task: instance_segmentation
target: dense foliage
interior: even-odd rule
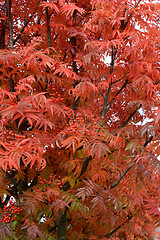
[[[121,239],[154,239],[156,229],[160,224],[159,200],[160,196],[160,165],[157,158],[160,153],[159,139],[160,139],[160,39],[159,17],[160,5],[157,1],[147,0],[53,0],[48,1],[30,0],[7,0],[0,2],[0,151],[0,239],[48,239],[68,240],[79,239]]]

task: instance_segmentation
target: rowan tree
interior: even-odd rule
[[[48,1],[30,0],[8,0],[0,2],[0,153],[0,239],[47,239],[70,240],[108,239],[112,240],[139,239],[154,239],[156,229],[160,224],[159,200],[160,196],[160,164],[157,158],[160,154],[159,142],[160,138],[160,38],[159,17],[160,5],[157,1],[147,0],[53,0]]]

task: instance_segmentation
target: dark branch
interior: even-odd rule
[[[109,94],[111,87],[111,83],[108,88],[104,97],[104,101],[103,108],[102,117],[105,117],[107,110],[108,102]]]
[[[40,82],[38,81],[39,86],[41,87],[42,91],[46,91],[45,90]]]
[[[131,166],[127,168],[119,178],[118,180],[111,185],[111,189],[112,188],[116,187],[119,183],[124,177],[132,167],[133,166]]]
[[[94,157],[90,156],[85,158],[82,166],[80,175],[76,178],[76,182],[78,179],[79,178],[86,172],[86,171],[88,167],[89,163],[93,158]],[[71,187],[69,182],[66,182],[63,186],[63,190],[66,191]]]
[[[109,233],[105,235],[99,237],[103,238],[101,237],[107,237],[107,238],[111,236],[116,232],[118,231],[116,230],[118,230],[127,223],[133,218],[133,215],[130,216],[129,215],[127,220],[128,221],[126,221],[117,227]]]
[[[65,207],[65,209],[64,214],[62,210],[59,211],[58,224],[58,240],[66,240],[66,232],[67,214],[67,207]],[[75,59],[76,53],[76,44],[77,46],[76,36],[72,37],[71,37],[70,41],[73,46],[74,50],[74,54],[71,50],[72,60],[73,71],[77,74],[78,74],[78,70],[77,65],[74,59]],[[78,107],[79,103],[80,97],[78,99],[74,99],[74,104],[73,102],[72,109],[74,110]],[[73,18],[76,24],[77,16],[77,10],[75,10],[73,14]],[[66,191],[70,188],[70,185],[68,181],[63,187]],[[75,78],[74,83],[74,87],[78,84],[78,80],[77,82]],[[76,5],[77,4],[77,0],[75,0]]]
[[[159,25],[160,19],[160,13],[159,16],[157,20],[157,27]]]
[[[58,240],[66,240],[66,231],[67,215],[67,209],[69,208],[65,207],[65,209],[64,214],[62,210],[59,211],[58,224]]]
[[[119,89],[119,91],[116,93],[116,96],[107,104],[106,113],[105,114],[108,112],[109,109],[110,109],[111,105],[113,104],[113,102],[116,98],[126,86],[128,84],[128,79],[126,79],[125,83],[122,85],[122,87]],[[105,99],[105,96],[102,95],[102,97]],[[123,78],[118,81],[122,80]],[[115,82],[113,82],[113,85]],[[102,114],[103,114],[103,113]],[[103,115],[102,116],[103,116]]]
[[[113,72],[115,61],[118,49],[119,48],[112,47],[111,61],[110,68],[110,74],[114,73]]]
[[[84,163],[83,163],[80,175],[78,178],[84,173],[85,173],[88,167],[89,163],[92,159],[92,156],[88,156],[90,157],[86,157],[84,160]]]
[[[19,37],[19,33],[18,35],[15,31],[12,30],[13,34],[14,34],[20,38],[25,44],[27,43],[26,40],[24,40],[20,35]],[[2,26],[3,24],[8,30],[9,28],[9,27],[4,25],[2,22]]]
[[[37,173],[36,175],[29,186],[28,185],[28,189],[31,188],[37,184],[38,180],[38,178],[39,174]]]
[[[152,141],[153,137],[152,135],[148,140],[146,137],[146,140],[144,144],[144,148]]]
[[[135,9],[137,7],[142,0],[139,0],[135,6]]]
[[[116,96],[119,95],[120,92],[125,88],[128,83],[128,79],[127,78],[125,82],[116,94]],[[115,98],[112,100],[113,101]]]
[[[51,38],[50,25],[50,18],[48,9],[46,6],[46,11],[47,25],[47,33],[48,43],[48,47],[51,47]]]
[[[13,40],[13,45],[15,45],[15,44],[21,36],[21,34],[22,34],[29,23],[30,21],[33,17],[35,13],[34,11],[33,13],[25,23],[20,32],[20,34],[18,34],[18,35],[14,41]]]
[[[7,0],[8,15],[8,19],[9,29],[9,47],[13,52],[13,35],[12,26],[11,11],[11,0]]]
[[[10,90],[11,94],[13,92],[15,92],[14,83],[13,77],[11,73],[10,80]]]
[[[6,173],[3,169],[3,171],[5,174],[8,180],[10,180],[13,184],[17,184],[17,180],[10,174],[7,172]]]
[[[104,102],[103,106],[102,117],[105,117],[107,110],[108,105],[109,91],[110,93],[112,83],[111,82],[108,88],[104,97]],[[110,74],[114,73],[113,72],[115,61],[116,56],[117,52],[117,48],[113,47],[112,48],[111,60],[110,69]]]
[[[115,61],[118,49],[117,47],[112,47],[111,61],[110,68],[110,74],[112,74],[114,69]],[[109,106],[107,110],[108,102],[108,98],[109,92],[111,88],[112,83],[113,84],[112,82],[107,90],[106,94],[106,98],[104,99],[104,103],[103,108],[102,117],[105,117],[106,114],[109,109]],[[121,27],[120,25],[121,30],[125,30],[126,27],[129,21],[129,20],[126,22],[125,23],[123,19],[121,22]]]
[[[6,21],[2,19],[1,19],[1,23],[2,25],[0,35],[0,49],[5,49],[5,37],[6,25]],[[1,13],[0,16],[1,17]]]
[[[122,173],[122,174],[117,181],[112,184],[111,187],[112,188],[116,187],[128,172],[132,167],[133,165],[129,167]],[[152,141],[153,137],[152,135],[149,139],[146,139],[146,140],[143,146],[144,146],[144,148]]]
[[[72,107],[73,110],[76,110],[78,107],[80,99],[80,95],[76,100],[74,100]]]
[[[137,112],[141,107],[143,105],[140,104],[137,108],[137,109],[132,112],[126,121],[123,122],[120,127],[116,130],[115,131],[113,134],[115,135],[118,130],[126,126],[131,119]]]
[[[76,51],[77,41],[76,36],[72,37],[71,36],[70,42],[73,46],[74,50],[74,52],[70,51],[70,52],[72,56],[72,64],[73,70],[78,76],[78,69],[76,61],[74,60],[76,56]],[[74,97],[74,101],[72,107],[73,110],[76,110],[79,105],[80,98],[79,96],[76,100]],[[73,14],[73,17],[75,24],[77,20],[77,10],[75,10]],[[75,88],[79,82],[80,81],[74,80],[74,85],[73,87]],[[77,4],[77,0],[75,0],[76,5]]]

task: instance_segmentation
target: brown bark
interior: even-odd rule
[[[12,26],[11,11],[11,0],[7,0],[7,8],[8,18],[9,32],[9,47],[13,52],[13,33]]]

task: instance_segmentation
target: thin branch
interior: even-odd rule
[[[100,90],[98,90],[101,96],[105,99],[105,96],[102,94]]]
[[[1,23],[2,25],[0,35],[0,49],[5,49],[5,40],[6,26],[6,20],[4,19],[3,18],[0,12]],[[7,15],[7,11],[6,2],[2,5],[1,4],[2,8],[1,6],[1,12],[3,9],[4,14]]]
[[[21,35],[22,34],[29,23],[31,19],[32,19],[35,14],[37,10],[37,7],[33,13],[25,23],[21,30],[19,35],[17,37],[13,42],[13,46],[15,44],[20,37]],[[38,7],[40,2],[40,0],[38,3]]]
[[[38,81],[39,86],[41,87],[42,91],[46,91],[45,90],[40,82]]]
[[[148,140],[147,138],[144,144],[144,148],[152,141],[153,137],[152,135]]]
[[[76,36],[72,37],[71,37],[70,41],[73,46],[74,50],[74,52],[70,51],[72,56],[72,64],[73,70],[78,76],[78,69],[76,61],[74,60],[76,55],[76,51],[77,41]],[[79,104],[80,98],[79,96],[75,101],[75,98],[72,106],[73,111],[74,110],[76,110]],[[77,10],[75,10],[73,14],[73,18],[76,24],[77,18]],[[74,80],[74,84],[73,87],[75,88],[79,82],[80,81]],[[76,5],[77,4],[77,0],[75,0]]]
[[[110,74],[112,74],[114,69],[115,61],[118,49],[117,47],[112,47],[111,61],[110,68]],[[112,83],[113,84],[112,82],[107,90],[106,95],[106,99],[104,99],[104,103],[103,108],[102,117],[106,117],[105,116],[109,108],[107,110],[108,102],[108,98],[109,92],[111,88]],[[125,23],[123,19],[121,22],[121,27],[120,25],[121,30],[125,30],[126,27],[129,21],[129,20],[126,22]]]
[[[12,52],[13,50],[13,31],[12,26],[11,11],[11,0],[7,0],[7,13],[8,17],[9,33],[9,47],[11,50]],[[11,73],[10,80],[9,79],[10,83],[10,91],[11,93],[15,91],[14,87],[14,83],[13,76]]]
[[[56,35],[53,39],[54,42],[56,39],[59,35],[60,34],[56,34]]]
[[[17,184],[17,180],[10,174],[7,172],[6,172],[2,169],[6,176],[8,180],[10,180],[13,184]]]
[[[64,62],[66,58],[67,52],[68,51],[65,51],[64,56],[62,61]]]
[[[111,61],[110,68],[110,74],[114,73],[113,72],[115,61],[118,49],[119,48],[112,47]]]
[[[81,172],[78,178],[81,177],[82,174],[85,173],[88,167],[89,163],[92,159],[92,156],[88,156],[90,157],[86,157],[84,160],[84,162],[81,169]]]
[[[140,104],[137,108],[136,110],[135,110],[131,113],[126,121],[124,121],[118,129],[114,131],[113,135],[115,135],[118,130],[126,126],[131,119],[137,112],[141,107],[143,105]]]
[[[120,182],[128,172],[132,167],[133,166],[131,166],[127,168],[119,178],[118,180],[111,185],[111,188],[115,188]]]
[[[78,108],[80,99],[80,95],[76,100],[75,99],[72,105],[72,109],[75,110]]]
[[[113,102],[116,98],[126,86],[128,84],[128,80],[127,78],[125,82],[116,94],[116,95],[108,104],[108,106],[106,110],[106,114],[108,112],[110,108],[113,103]],[[101,97],[106,98],[104,96]],[[123,79],[122,77],[121,81]],[[113,84],[115,83],[114,81]]]
[[[50,25],[50,18],[48,8],[47,7],[45,8],[46,12],[47,24],[47,33],[48,43],[48,47],[51,47],[51,38]]]
[[[5,21],[1,20],[2,24],[2,26],[0,34],[0,49],[5,49],[5,33],[6,25]],[[0,16],[1,18],[1,14]]]
[[[33,179],[31,183],[28,187],[28,189],[31,188],[37,184],[38,180],[39,173],[37,173],[35,177]]]
[[[33,17],[35,13],[34,11],[33,13],[25,23],[20,32],[14,41],[13,40],[13,45],[15,45],[15,44],[21,36],[21,35],[24,31],[25,29],[28,25],[30,21]],[[35,11],[37,10],[36,8]]]
[[[125,88],[128,83],[128,79],[127,78],[125,82],[116,94],[116,96],[119,95],[120,92]],[[115,98],[112,100],[113,101]]]
[[[82,166],[80,175],[76,178],[76,181],[85,173],[88,167],[89,163],[93,158],[94,157],[90,156],[85,158]],[[63,186],[63,190],[66,191],[71,187],[69,182],[66,182]]]
[[[111,89],[111,87],[113,83],[111,82],[107,90],[106,89],[106,93],[104,99],[103,109],[102,113],[102,117],[105,117],[107,111],[108,103],[109,93]],[[118,49],[114,47],[112,47],[111,61],[110,68],[110,74],[114,73],[113,72],[115,61],[116,56],[117,52]]]
[[[112,188],[116,187],[128,172],[132,167],[134,165],[132,165],[128,167],[122,174],[117,181],[112,184],[111,187]],[[152,141],[153,137],[152,135],[150,138],[146,140],[143,146],[144,146],[144,148]]]
[[[139,0],[135,6],[134,8],[136,8],[142,0]]]
[[[160,13],[159,16],[157,20],[157,27],[159,25],[160,19]]]
[[[8,19],[9,29],[9,47],[11,50],[12,52],[13,50],[13,33],[12,26],[11,11],[11,0],[7,0],[8,15]]]
[[[10,92],[12,92],[10,93],[15,92],[14,84],[13,75],[11,73],[10,80]]]
[[[117,227],[109,233],[105,235],[99,237],[103,238],[101,237],[107,237],[107,238],[111,236],[116,232],[118,231],[116,230],[118,230],[127,223],[133,218],[133,215],[127,217],[129,218],[123,223]]]
[[[104,97],[104,102],[103,106],[102,117],[105,117],[107,111],[108,103],[109,94],[111,87],[112,84],[110,84],[108,88]]]
[[[18,35],[20,34],[18,34],[14,31],[12,29],[13,34],[17,35],[15,36],[19,36],[19,38],[26,44],[27,43],[26,40],[25,40],[20,36]],[[4,26],[8,29],[10,28],[8,26]],[[3,22],[2,25],[4,25]]]
[[[131,220],[134,216],[135,215],[131,215],[129,216],[128,214],[128,219],[113,230],[109,233],[107,234],[98,236],[98,238],[102,238],[107,237],[108,238],[114,234],[116,232],[123,226]],[[86,240],[90,240],[87,238],[83,239]]]

